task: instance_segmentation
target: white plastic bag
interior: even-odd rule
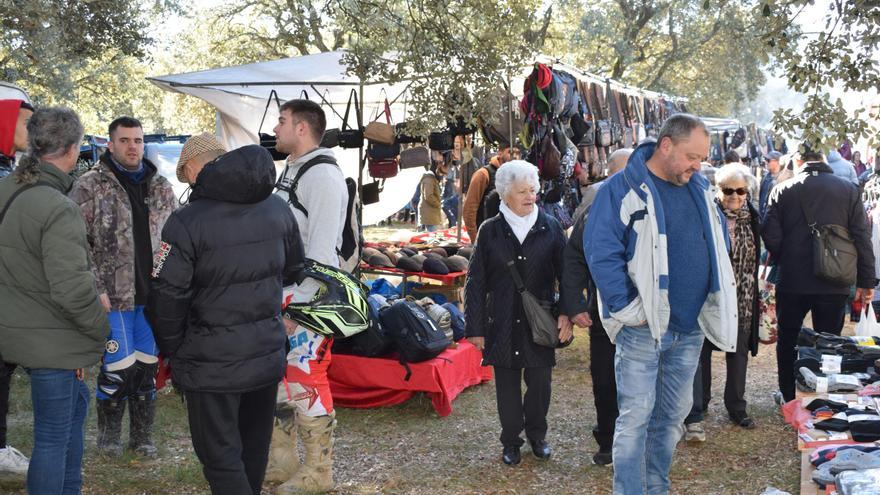
[[[863,306],[860,319],[855,328],[855,335],[857,336],[880,337],[880,325],[877,321],[872,304],[868,303]]]

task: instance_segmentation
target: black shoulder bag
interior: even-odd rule
[[[804,200],[803,195],[799,194],[800,204],[811,233],[811,240],[813,255],[813,272],[816,277],[830,284],[841,287],[851,286],[856,283],[858,254],[853,240],[847,228],[842,226],[833,224],[823,225],[818,225]]]
[[[573,338],[565,342],[560,342],[557,320],[552,314],[553,304],[549,302],[540,300],[525,287],[515,260],[509,260],[507,263],[517,291],[521,295],[524,312],[530,328],[533,342],[538,345],[551,348],[559,348],[568,346],[572,342]],[[523,259],[521,246],[511,239],[511,243],[514,247],[516,258]]]

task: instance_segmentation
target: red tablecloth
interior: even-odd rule
[[[448,274],[435,274],[424,272],[412,272],[406,271],[396,268],[373,266],[365,263],[361,263],[361,268],[367,270],[381,274],[386,273],[390,275],[425,278],[436,280],[440,281],[443,285],[454,285],[457,279],[466,275],[468,271],[452,272]]]
[[[369,358],[338,354],[333,354],[329,377],[334,404],[341,407],[370,408],[395,405],[406,401],[420,391],[428,394],[437,413],[443,418],[452,412],[452,401],[466,388],[490,380],[492,376],[492,368],[481,366],[482,353],[467,341],[459,341],[458,348],[446,350],[436,358],[425,362],[409,364],[412,374],[408,381],[403,381],[407,371],[395,358]]]

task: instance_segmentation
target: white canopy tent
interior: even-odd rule
[[[268,99],[274,90],[281,101],[305,96],[325,107],[329,128],[341,127],[351,92],[355,91],[363,109],[362,122],[358,122],[358,113],[352,108],[349,117],[349,126],[364,125],[375,118],[382,109],[386,95],[391,103],[392,122],[402,122],[405,117],[404,93],[408,87],[407,83],[388,84],[374,81],[361,81],[358,77],[348,74],[342,59],[344,52],[337,51],[257,63],[188,73],[147,78],[153,83],[166,90],[198,97],[217,109],[217,135],[229,149],[259,142],[258,132],[271,134],[278,118],[277,105]],[[363,210],[363,225],[376,224],[398,211],[411,200],[423,173],[421,169],[400,170],[396,177],[386,180],[380,202],[365,206]],[[334,152],[345,175],[364,182],[373,180],[361,174],[359,150],[335,148]],[[268,105],[264,123],[260,124]]]
[[[217,109],[217,135],[230,149],[259,142],[258,132],[271,133],[278,116],[277,105],[269,101],[273,90],[281,101],[306,96],[324,106],[328,120],[328,128],[341,127],[350,95],[355,90],[363,111],[359,116],[353,108],[348,121],[351,126],[363,125],[375,119],[382,110],[386,96],[390,103],[392,122],[399,123],[406,119],[406,95],[409,82],[388,83],[381,81],[362,80],[348,72],[343,60],[344,50],[189,73],[147,78],[163,89],[202,98]],[[363,225],[375,224],[403,208],[412,198],[423,172],[419,169],[400,170],[396,177],[387,179],[379,203],[365,206],[363,210]],[[686,100],[635,88],[585,72],[547,56],[539,56],[538,61],[569,72],[579,78],[603,83],[607,81],[615,88],[626,93],[677,100]],[[346,176],[356,178],[359,184],[371,180],[363,169],[363,151],[334,148],[336,156]],[[512,75],[510,87],[515,98],[520,98],[523,81],[533,69],[531,65]]]

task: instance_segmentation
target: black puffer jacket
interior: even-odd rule
[[[515,247],[518,241],[501,213],[481,224],[469,269],[465,290],[466,335],[470,337],[479,336],[485,337],[484,364],[513,369],[535,367],[555,366],[555,350],[534,344],[523,310],[521,296],[517,293],[507,262],[516,258]],[[539,299],[547,301],[554,300],[555,289],[562,272],[562,257],[566,238],[559,222],[541,212],[522,245],[523,259],[518,261],[525,286]]]
[[[275,178],[274,164],[267,150],[255,145],[231,151],[207,166],[199,175],[188,204],[174,212],[163,229],[161,246],[156,255],[146,313],[162,353],[171,357],[172,375],[175,386],[188,391],[237,393],[261,388],[279,382],[285,370],[285,332],[280,313],[282,297],[282,279],[299,281],[304,260],[302,243],[296,221],[284,200],[272,194]]]
[[[813,271],[812,237],[801,204],[802,197],[819,225],[836,224],[847,228],[853,239],[858,254],[857,271],[857,288],[875,288],[875,262],[870,239],[870,231],[858,188],[850,182],[835,176],[827,164],[820,162],[807,163],[793,178],[775,186],[771,193],[761,234],[767,249],[779,268],[780,276],[776,291],[803,294],[849,294],[850,287],[835,286],[817,278]]]

